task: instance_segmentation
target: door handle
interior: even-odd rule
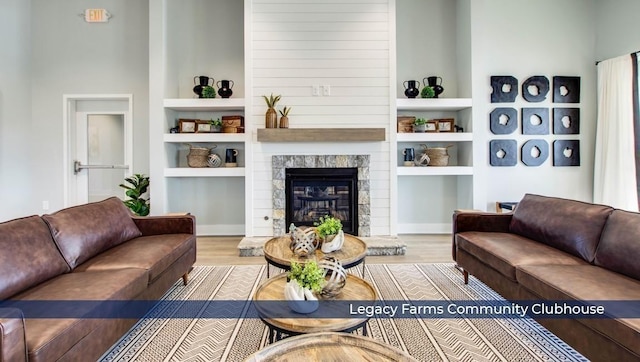
[[[79,161],[75,160],[74,163],[74,174],[78,174],[82,169],[124,169],[128,170],[130,166],[126,165],[84,165]]]

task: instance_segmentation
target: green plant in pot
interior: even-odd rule
[[[417,118],[414,122],[414,132],[426,132],[426,125],[427,121],[423,118]]]
[[[334,217],[329,215],[321,216],[320,219],[313,224],[316,228],[316,232],[319,238],[324,241],[329,241],[342,230],[343,226],[340,219]]]
[[[436,94],[434,88],[430,86],[426,86],[422,89],[420,94],[422,98],[434,98]]]
[[[202,89],[202,98],[215,98],[216,96],[216,89],[211,86],[204,86]]]
[[[209,122],[209,123],[212,127],[212,132],[217,133],[221,132],[222,127],[222,123],[220,119],[220,118],[216,119],[217,120],[211,119]]]
[[[143,196],[148,190],[150,183],[149,177],[142,174],[134,174],[133,176],[125,178],[126,184],[120,184],[119,186],[126,189],[125,195],[130,198],[123,201],[126,206],[135,214],[139,216],[147,216],[150,211],[150,203],[148,198],[144,198]]]
[[[272,93],[269,97],[262,95],[265,101],[268,108],[267,112],[265,114],[265,128],[277,128],[278,124],[277,123],[277,112],[275,108],[277,103],[281,99],[281,95],[274,96]]]
[[[325,283],[325,273],[324,269],[320,268],[315,261],[310,261],[303,264],[291,260],[291,268],[287,275],[288,280],[284,288],[284,294],[290,308],[297,313],[310,313],[316,310],[319,305],[318,300],[315,294],[321,293]]]

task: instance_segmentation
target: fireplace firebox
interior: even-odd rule
[[[329,215],[337,218],[342,221],[344,232],[358,236],[358,168],[286,168],[285,173],[285,188],[286,210],[285,215],[286,225],[294,224],[298,226],[313,226],[321,216]]]

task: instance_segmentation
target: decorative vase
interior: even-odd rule
[[[193,90],[196,95],[198,95],[198,98],[203,98],[202,92],[203,88],[207,86],[213,86],[214,82],[215,82],[213,78],[209,78],[208,76],[195,76],[194,78],[194,82],[195,86],[194,86]],[[211,81],[211,85],[209,83],[209,81]]]
[[[338,250],[343,246],[345,237],[344,238],[344,233],[341,229],[337,234],[331,236],[331,238],[327,237],[323,242],[321,248],[322,252],[329,253]]]
[[[207,158],[207,162],[209,167],[216,168],[221,166],[222,162],[221,157],[218,155],[214,153],[210,153]]]
[[[418,125],[414,124],[414,132],[416,132],[421,133],[426,132],[426,124],[422,124]]]
[[[269,107],[265,115],[265,127],[268,128],[277,128],[277,112],[274,107]]]
[[[284,291],[284,295],[290,308],[296,313],[305,314],[311,313],[318,309],[319,305],[319,302],[316,296],[308,288],[304,288],[295,280],[291,280],[285,284]]]
[[[281,116],[280,119],[279,124],[279,128],[288,128],[289,126],[289,121],[288,116]]]
[[[420,88],[419,81],[414,80],[404,81],[403,83],[405,90],[404,94],[409,98],[416,98],[419,93],[420,93],[419,86]]]
[[[222,80],[217,83],[218,88],[218,94],[223,98],[229,98],[233,93],[232,89],[235,83],[231,80]]]
[[[438,98],[438,97],[442,92],[443,94],[444,88],[441,86],[442,82],[442,78],[437,76],[431,76],[423,79],[423,83],[426,78],[426,84],[428,84],[428,86],[432,87],[435,93],[434,97],[432,98]]]

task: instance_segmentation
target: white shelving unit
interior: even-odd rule
[[[458,111],[470,108],[472,107],[472,98],[417,98],[411,99],[407,98],[397,99],[396,107],[398,111]]]
[[[195,98],[191,99],[187,98],[176,98],[172,99],[164,99],[164,108],[178,111],[189,112],[227,111],[244,111],[245,103],[244,98],[228,98],[224,99],[220,98],[206,99]]]
[[[177,168],[165,168],[164,173],[164,177],[245,177],[245,167],[229,167],[207,168],[193,168],[179,167]]]

